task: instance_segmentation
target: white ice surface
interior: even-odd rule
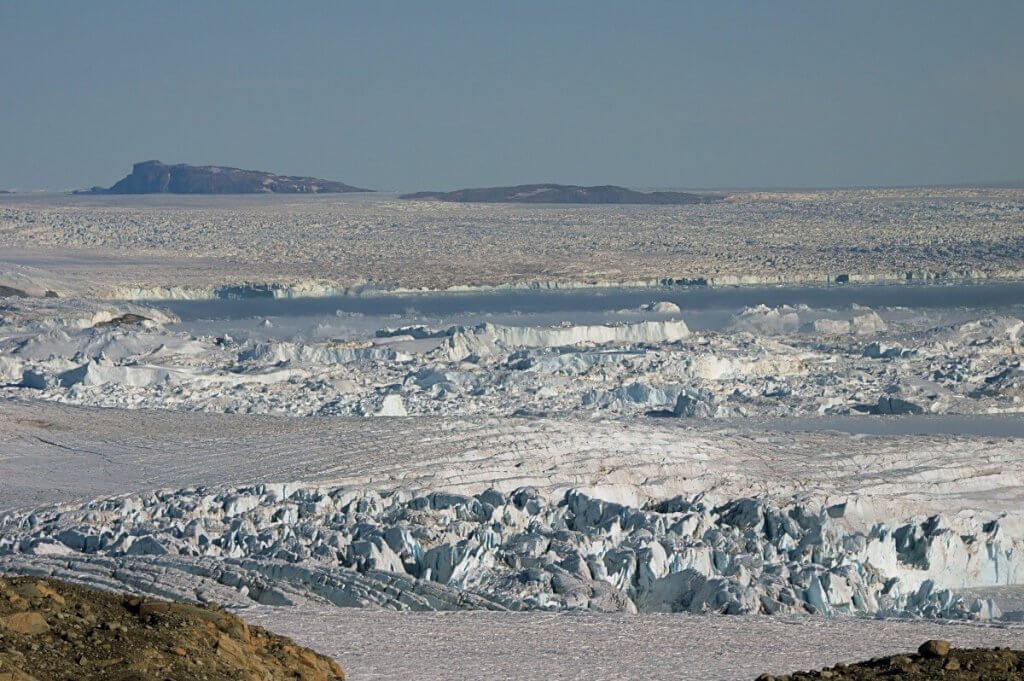
[[[916,650],[920,643],[933,637],[951,640],[955,646],[1022,646],[1024,627],[996,628],[977,625],[833,618],[772,618],[757,616],[617,615],[465,612],[403,614],[369,610],[294,611],[262,607],[246,611],[244,617],[339,659],[351,679],[441,681],[548,679],[678,681],[751,680],[762,673],[780,674]]]
[[[724,499],[750,495],[848,505],[844,522],[860,526],[941,512],[968,525],[1002,513],[1001,531],[1020,538],[1024,490],[1024,451],[1014,438],[927,436],[864,437],[634,418],[646,405],[623,399],[621,421],[597,421],[575,413],[579,398],[540,352],[537,371],[495,383],[507,397],[480,400],[462,384],[479,368],[462,361],[486,347],[451,346],[447,365],[404,368],[397,354],[364,371],[343,367],[329,379],[240,386],[240,407],[258,393],[259,409],[316,413],[322,403],[363,386],[376,395],[361,413],[431,408],[463,410],[440,417],[293,419],[174,412],[179,408],[239,408],[219,401],[223,388],[197,385],[213,375],[234,379],[237,351],[155,327],[144,339],[117,331],[63,337],[64,329],[29,340],[20,325],[5,339],[19,356],[0,365],[0,381],[11,381],[25,367],[52,379],[83,364],[92,386],[74,383],[75,399],[91,404],[160,405],[168,411],[86,409],[15,401],[0,402],[0,510],[170,487],[294,481],[368,488],[468,492],[534,485],[554,495],[570,486],[632,504],[679,494],[707,493]],[[0,282],[36,293],[202,297],[252,281],[252,291],[284,296],[329,294],[368,284],[435,287],[487,284],[561,286],[573,283],[651,285],[664,278],[704,277],[713,284],[1023,277],[1020,190],[864,190],[738,197],[728,203],[698,208],[437,206],[382,198],[302,201],[74,198],[4,201],[0,209]],[[250,616],[340,658],[354,678],[522,678],[524,671],[537,678],[744,678],[912,649],[924,638],[1020,646],[1021,630],[838,619],[699,618],[664,616],[505,614],[405,615],[365,610],[248,610]],[[661,394],[643,387],[670,362],[681,378],[705,381],[754,411],[778,404],[844,412],[887,395],[910,395],[937,412],[1019,409],[1022,382],[1016,341],[997,341],[987,321],[916,335],[887,316],[888,332],[866,311],[777,310],[758,311],[744,319],[762,339],[711,337],[707,353],[695,337],[609,372],[598,362],[602,395]],[[121,385],[154,375],[148,366],[186,371],[160,387]],[[509,418],[518,401],[559,416],[540,419]],[[295,351],[341,362],[332,343]],[[197,386],[192,404],[178,389]],[[8,388],[22,399],[34,390]]]
[[[804,495],[830,504],[848,502],[847,520],[869,522],[937,513],[972,515],[1007,513],[1006,525],[1018,522],[1024,510],[1024,448],[1016,438],[933,436],[861,436],[835,432],[795,433],[723,428],[707,422],[692,426],[664,419],[585,420],[581,419],[312,418],[304,419],[148,410],[115,410],[7,400],[0,410],[0,511],[159,488],[289,481],[357,486],[361,488],[476,493],[492,485],[506,492],[529,484],[552,494],[575,486],[609,489],[629,503],[702,492],[725,499],[756,495],[783,501]]]
[[[192,411],[287,414],[295,416],[379,414],[385,397],[396,393],[408,414],[455,416],[545,415],[550,416],[622,416],[653,415],[739,417],[911,413],[954,414],[1021,412],[1024,408],[1024,375],[1018,358],[1024,324],[1018,317],[980,315],[950,325],[890,329],[874,311],[855,306],[834,320],[847,331],[823,335],[815,329],[824,310],[755,307],[737,315],[738,329],[691,333],[683,320],[639,320],[608,324],[579,323],[516,325],[483,323],[468,328],[411,326],[378,330],[374,338],[329,335],[316,323],[316,339],[243,339],[209,329],[196,336],[179,329],[158,309],[70,299],[20,299],[0,307],[0,394],[106,407],[159,407]],[[755,323],[767,325],[770,335],[741,330]],[[783,336],[780,319],[795,317]]]
[[[1022,191],[1018,189],[932,187],[739,194],[725,202],[689,206],[464,204],[399,200],[388,194],[301,196],[107,196],[13,195],[0,198],[0,283],[31,290],[53,289],[64,295],[89,293],[117,297],[205,297],[222,285],[275,284],[280,295],[325,294],[367,284],[438,288],[489,285],[653,284],[663,279],[701,280],[716,284],[988,278],[1024,278]]]

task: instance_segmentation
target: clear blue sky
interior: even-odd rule
[[[640,187],[813,186],[949,183],[1024,180],[1024,1],[863,0],[790,2],[538,0],[492,1],[226,2],[63,2],[0,0],[0,187],[57,188],[111,184],[139,160],[221,164],[330,178],[373,188],[410,190],[532,182],[613,183]]]

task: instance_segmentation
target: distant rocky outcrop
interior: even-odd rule
[[[519,186],[464,189],[448,192],[420,192],[402,195],[402,199],[432,200],[454,202],[509,203],[557,203],[580,204],[647,204],[672,205],[710,203],[720,201],[721,197],[679,192],[656,191],[652,192],[640,192],[613,185],[591,186],[548,184],[532,184]]]
[[[196,166],[185,164],[168,165],[156,160],[134,163],[132,173],[109,188],[95,187],[79,193],[100,194],[141,194],[162,193],[185,194],[242,194],[265,193],[339,193],[372,191],[337,182],[309,177],[284,176],[266,172],[219,166]]]

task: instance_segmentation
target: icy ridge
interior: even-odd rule
[[[629,324],[607,325],[571,325],[548,327],[531,327],[484,324],[475,331],[487,336],[507,347],[529,347],[538,348],[567,346],[585,343],[601,344],[612,343],[653,343],[672,342],[687,338],[691,333],[683,320],[668,321],[647,321]]]
[[[342,328],[337,338],[267,337],[236,340],[229,335],[193,335],[173,328],[174,316],[147,306],[58,299],[16,299],[0,308],[0,394],[88,405],[295,415],[558,414],[607,412],[618,415],[702,417],[868,414],[874,415],[1003,413],[1024,411],[1024,372],[1020,360],[1024,339],[1024,320],[1009,316],[983,317],[936,327],[931,320],[889,324],[874,310],[858,306],[842,310],[759,306],[742,310],[723,331],[692,332],[679,318],[641,321],[627,315],[617,323],[550,326],[476,325],[437,329],[419,325],[377,330],[375,338],[353,338]]]
[[[91,292],[96,297],[112,300],[156,301],[165,300],[204,300],[246,298],[272,298],[277,299],[404,294],[468,293],[510,290],[564,290],[626,288],[634,289],[674,287],[731,287],[781,285],[906,284],[999,281],[1024,281],[1024,268],[993,271],[973,269],[936,271],[928,270],[881,272],[748,274],[722,274],[710,276],[666,276],[636,280],[547,280],[511,281],[500,284],[457,284],[444,287],[409,287],[317,280],[293,282],[236,282],[205,286],[169,286],[119,285]]]
[[[210,584],[231,587],[238,603],[293,604],[310,600],[338,605],[413,609],[582,609],[602,611],[855,614],[987,619],[1001,615],[992,602],[962,599],[955,588],[1024,584],[1023,538],[1007,535],[998,518],[978,522],[968,535],[939,515],[895,525],[877,524],[867,531],[847,530],[842,520],[847,508],[797,500],[782,507],[758,498],[738,498],[716,506],[682,496],[641,507],[619,502],[614,489],[571,489],[560,498],[547,498],[532,488],[520,488],[507,495],[490,488],[472,496],[437,492],[423,495],[279,484],[265,484],[224,490],[187,489],[96,500],[85,505],[0,516],[0,565],[4,570],[53,574],[102,572],[107,579],[152,592],[175,582],[174,596],[199,593]],[[173,575],[173,579],[152,580],[153,572]]]

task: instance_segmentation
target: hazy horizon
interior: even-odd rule
[[[721,193],[728,192],[787,192],[844,190],[956,188],[1003,189],[1024,188],[1024,180],[1005,180],[1001,181],[957,182],[927,184],[923,183],[876,184],[872,185],[831,185],[807,186],[803,185],[715,186],[659,186],[613,185],[644,192],[664,191]],[[545,180],[536,182],[529,181],[513,182],[503,185],[478,186],[469,184],[438,189],[434,187],[377,188],[365,187],[367,194],[403,194],[418,191],[453,191],[461,189],[480,189],[494,187],[539,184],[556,184],[570,186],[603,186],[612,184],[605,182],[586,185],[570,181]],[[93,186],[78,185],[62,187],[25,187],[9,186],[0,188],[20,196],[70,194],[74,192],[84,197],[107,197],[114,200],[140,196],[156,196],[152,194],[97,194],[86,191]],[[340,194],[325,193],[311,194],[296,193],[262,194],[175,194],[185,199],[189,197],[214,197],[279,196],[291,199],[316,196],[337,198]],[[121,177],[109,182],[92,185],[106,188]],[[229,167],[227,163],[196,164]],[[336,180],[340,178],[323,177],[317,179]],[[274,172],[267,169],[245,169],[250,170]]]
[[[0,0],[0,127],[6,135],[0,161],[0,188],[61,190],[113,184],[139,160],[221,165],[330,179],[381,191],[434,190],[547,182],[644,188],[821,188],[1024,183],[1024,134],[1024,42],[1019,39],[1024,3],[997,0],[970,5],[948,2],[830,4],[798,2],[751,6],[732,3],[523,2],[497,7],[469,2],[281,5],[264,2],[159,6],[126,2],[31,4]]]

